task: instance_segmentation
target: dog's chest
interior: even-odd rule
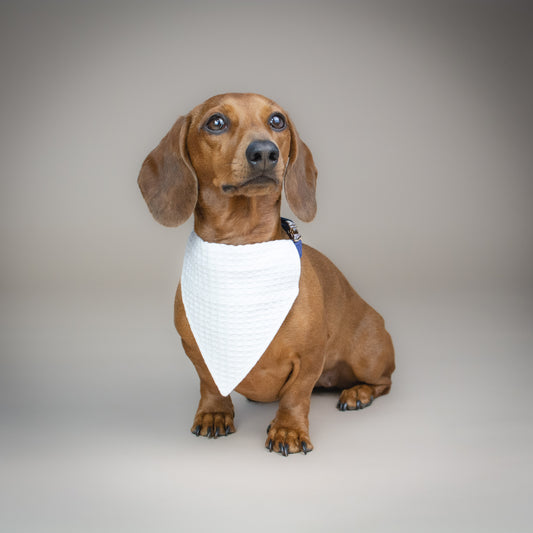
[[[266,350],[289,312],[298,294],[300,274],[300,258],[297,249],[290,240],[281,240],[242,246],[225,245],[205,242],[193,232],[190,237],[186,249],[181,280],[182,299],[188,322],[206,364],[221,394],[226,396],[244,379]]]

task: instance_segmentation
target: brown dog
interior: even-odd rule
[[[301,140],[286,113],[274,102],[256,94],[226,94],[213,97],[178,119],[169,132],[143,162],[138,181],[142,193],[154,218],[165,226],[179,226],[194,213],[194,231],[204,241],[234,245],[249,244],[288,238],[279,223],[282,185],[291,210],[304,222],[313,220],[316,210],[315,191],[317,172],[310,151]],[[381,316],[359,297],[342,274],[327,258],[311,247],[303,245],[298,296],[276,335],[258,362],[235,390],[249,399],[260,402],[279,401],[279,408],[267,431],[266,448],[285,454],[313,450],[308,431],[308,417],[311,393],[315,387],[343,389],[337,407],[341,410],[356,410],[369,406],[375,398],[389,392],[394,364],[393,346]],[[178,285],[175,303],[175,324],[186,352],[200,376],[201,398],[191,431],[197,435],[216,437],[234,432],[234,410],[230,396],[221,395],[208,370],[190,328]]]

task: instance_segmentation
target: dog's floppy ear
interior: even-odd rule
[[[317,170],[314,164],[313,158],[310,150],[300,138],[295,128],[289,119],[289,125],[291,136],[291,140],[289,161],[284,181],[285,191],[286,198],[291,209],[298,218],[305,222],[309,222],[314,218],[317,209],[316,200],[316,188]]]
[[[166,226],[177,226],[185,222],[191,215],[197,202],[198,190],[197,179],[186,150],[186,140],[190,119],[187,115],[178,119],[156,148],[147,156],[142,165],[138,179],[139,187],[151,213],[158,222]]]

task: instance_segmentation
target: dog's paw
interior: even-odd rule
[[[353,410],[359,410],[371,405],[374,399],[374,388],[368,385],[363,384],[361,385],[357,385],[349,389],[342,391],[337,406],[340,411]]]
[[[197,436],[204,436],[210,438],[217,438],[221,436],[226,436],[236,431],[233,420],[233,415],[229,413],[216,412],[214,413],[200,413],[196,415],[191,431],[191,432]]]
[[[274,422],[267,429],[267,439],[265,445],[270,452],[274,451],[286,456],[290,454],[302,452],[305,454],[313,450],[313,446],[307,433],[290,428],[277,426]]]

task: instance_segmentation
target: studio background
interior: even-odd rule
[[[533,323],[533,152],[531,142],[533,78],[533,9],[529,2],[507,1],[230,1],[120,2],[44,1],[3,2],[1,8],[1,150],[0,530],[14,532],[259,531],[446,531],[527,532],[533,473],[531,394]],[[339,413],[334,395],[313,396],[310,419],[314,453],[283,458],[264,451],[265,430],[277,406],[252,404],[235,394],[237,434],[225,439],[195,439],[189,432],[199,396],[197,375],[182,350],[172,322],[172,305],[185,243],[193,221],[173,230],[158,225],[150,215],[135,183],[142,161],[178,117],[211,95],[230,91],[262,93],[285,107],[314,156],[319,173],[316,220],[298,225],[305,241],[333,259],[358,292],[384,316],[395,343],[397,362],[391,393],[363,412]]]

